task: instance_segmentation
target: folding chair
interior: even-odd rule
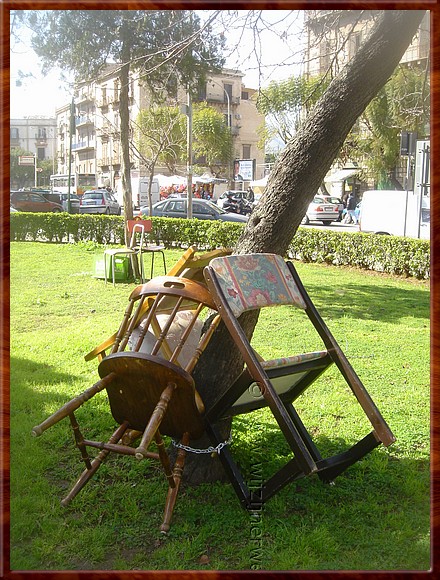
[[[184,252],[180,258],[167,272],[167,276],[177,276],[195,280],[205,285],[205,281],[203,275],[203,269],[213,258],[231,254],[231,250],[226,248],[222,248],[198,254],[196,246],[191,246]],[[116,332],[84,356],[85,360],[89,361],[97,357],[99,361],[106,355],[106,351],[112,347],[116,338]],[[145,301],[142,308],[137,315],[135,326],[139,325],[146,314],[150,303],[149,301]]]
[[[151,220],[127,220],[127,228],[130,235],[131,233],[129,246],[120,248],[109,248],[104,251],[104,261],[105,283],[107,283],[107,256],[111,261],[112,278],[113,286],[115,286],[115,264],[116,256],[123,255],[128,255],[137,262],[142,284],[145,280],[143,258],[143,254],[147,253],[151,253],[151,278],[153,277],[155,253],[162,254],[164,273],[166,272],[166,263],[163,245],[153,244],[149,243],[145,234],[152,232],[152,224]]]
[[[269,254],[251,254],[220,257],[211,261],[204,271],[207,284],[224,323],[244,360],[244,370],[231,386],[212,406],[205,414],[206,427],[213,444],[222,440],[215,425],[220,419],[250,412],[263,407],[269,407],[294,456],[256,490],[250,490],[229,449],[225,447],[219,456],[243,506],[249,509],[261,505],[291,481],[315,473],[325,482],[329,482],[380,444],[387,446],[394,442],[395,438],[360,380],[314,306],[291,262],[286,263],[280,256]],[[373,430],[350,448],[331,457],[323,458],[311,434],[307,429],[293,403],[334,362],[373,426]],[[246,311],[280,305],[287,305],[304,310],[326,347],[323,351],[303,353],[274,360],[264,360],[254,351],[239,322],[240,315]]]
[[[69,417],[76,443],[86,467],[74,486],[62,501],[62,505],[67,505],[87,483],[110,453],[135,456],[139,460],[150,458],[160,460],[168,482],[168,492],[161,531],[168,531],[184,467],[185,450],[180,446],[173,469],[161,435],[171,436],[178,441],[177,445],[187,446],[190,439],[198,439],[204,432],[203,403],[195,388],[191,373],[220,319],[217,313],[204,323],[205,308],[216,309],[207,288],[197,282],[175,277],[158,277],[138,287],[132,293],[110,355],[103,358],[98,368],[100,378],[98,382],[62,407],[33,430],[33,435],[39,435],[65,417]],[[106,442],[84,439],[74,412],[95,395],[106,388],[111,413],[118,426]],[[147,317],[140,332],[134,337],[135,323],[146,301],[150,301]],[[100,450],[93,459],[88,455],[88,447]],[[156,453],[148,450],[153,439],[157,447]],[[186,312],[185,324],[181,324],[178,316]],[[166,320],[160,320],[160,314],[167,311]],[[131,339],[132,351],[125,351]]]

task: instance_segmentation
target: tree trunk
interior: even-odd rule
[[[120,85],[120,103],[119,107],[120,113],[121,157],[121,182],[123,193],[124,215],[124,222],[133,218],[133,208],[131,182],[131,173],[130,150],[129,140],[131,135],[130,126],[129,101],[129,82],[130,58],[129,39],[124,38],[127,33],[125,21],[121,29],[121,35],[122,47],[121,54]],[[127,247],[129,243],[129,234],[127,228],[125,228],[125,240]]]
[[[307,209],[355,121],[391,75],[398,64],[421,22],[424,11],[384,11],[378,23],[356,55],[342,72],[332,82],[326,92],[312,110],[296,135],[287,145],[271,174],[265,195],[265,203],[256,207],[235,249],[236,253],[270,252],[285,255],[292,239]],[[220,325],[200,360],[194,374],[197,386],[208,409],[213,401],[228,388],[242,368],[242,361],[224,326]],[[192,483],[212,481],[221,477],[221,467],[218,460],[212,460],[210,456],[189,453],[187,457],[186,480]],[[252,312],[240,317],[247,335],[251,336],[258,317]],[[207,447],[210,443],[205,439],[191,443],[197,447]],[[227,439],[229,425],[222,430]]]

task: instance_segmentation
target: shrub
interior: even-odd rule
[[[289,247],[289,256],[307,262],[323,262],[335,265],[348,265],[400,275],[426,279],[430,278],[430,241],[393,236],[347,232],[342,232],[313,228],[299,228]],[[124,218],[119,216],[55,213],[41,213],[20,212],[11,214],[10,227],[11,241],[85,242],[91,242],[99,244],[124,244]],[[244,224],[205,220],[152,217],[153,230],[149,235],[150,241],[160,240],[168,248],[195,245],[202,249],[210,249],[218,247],[234,247],[243,229]]]

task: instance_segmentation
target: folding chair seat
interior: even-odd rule
[[[380,444],[387,446],[395,441],[394,436],[357,375],[311,301],[292,263],[284,261],[282,257],[272,254],[250,254],[220,257],[211,261],[204,271],[207,284],[224,323],[244,360],[244,371],[205,413],[206,429],[214,445],[221,440],[216,424],[220,419],[250,412],[266,406],[270,409],[293,455],[291,459],[256,490],[250,491],[229,449],[225,447],[219,456],[243,506],[249,509],[262,504],[291,481],[315,473],[322,481],[329,482]],[[294,403],[319,376],[333,364],[337,367],[363,410],[373,429],[350,448],[331,457],[323,458],[311,432],[306,427]],[[244,312],[282,305],[287,305],[304,311],[323,342],[325,349],[272,360],[264,360],[254,351],[239,322],[239,318]]]
[[[216,309],[207,288],[198,282],[176,277],[165,276],[156,278],[136,288],[132,293],[110,354],[101,359],[98,369],[100,381],[67,403],[32,431],[36,437],[65,417],[69,417],[77,446],[86,467],[78,480],[61,503],[66,506],[91,478],[110,453],[135,456],[139,460],[147,458],[160,460],[168,482],[168,490],[162,532],[168,531],[184,466],[185,448],[179,448],[173,469],[161,435],[173,437],[179,445],[187,446],[190,439],[195,440],[204,433],[203,403],[195,388],[192,372],[200,356],[210,339],[220,319],[218,315],[211,317],[209,323],[203,323],[207,309]],[[84,439],[74,412],[105,388],[111,413],[118,426],[107,441]],[[135,325],[146,301],[150,301],[147,318],[140,329]],[[165,301],[172,305],[166,320],[158,321]],[[99,451],[93,459],[89,456],[88,447]],[[178,319],[182,312],[187,312],[185,323]],[[154,441],[158,450],[150,451],[150,444]],[[125,350],[131,341],[132,351]],[[143,343],[147,336],[148,346]],[[138,335],[132,336],[135,329]]]

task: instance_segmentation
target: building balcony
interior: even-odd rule
[[[83,91],[78,97],[76,101],[77,104],[88,102],[94,102],[94,98],[91,92],[85,91]]]
[[[219,94],[211,93],[208,92],[205,97],[207,102],[222,103],[223,103],[227,104],[228,102],[226,97],[224,94],[220,95]]]
[[[108,167],[112,164],[111,159],[112,158],[106,157],[102,157],[104,158],[97,159],[97,165],[101,167]]]
[[[92,119],[87,115],[83,116],[80,116],[75,118],[75,123],[76,127],[84,126],[89,125],[94,125],[94,123]]]
[[[82,151],[86,150],[95,149],[95,141],[91,141],[85,140],[86,141],[81,141],[72,145],[72,151]]]

